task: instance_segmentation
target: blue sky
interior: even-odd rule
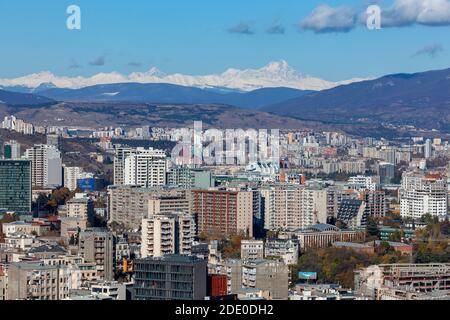
[[[10,78],[42,71],[50,71],[58,75],[74,76],[79,75],[87,76],[102,72],[118,71],[125,74],[137,71],[145,71],[154,66],[169,74],[177,72],[195,75],[223,72],[226,68],[259,68],[271,61],[283,59],[300,72],[331,80],[339,80],[362,76],[374,76],[399,72],[411,72],[450,67],[450,23],[440,21],[439,26],[432,22],[424,24],[404,23],[374,31],[357,25],[348,32],[339,31],[323,33],[307,28],[299,29],[299,24],[311,15],[319,5],[326,4],[331,8],[347,7],[362,13],[368,5],[375,2],[388,9],[394,1],[412,1],[416,0],[357,1],[307,0],[169,0],[162,1],[150,0],[70,0],[15,0],[0,2],[0,36],[2,47],[0,51],[0,78]],[[82,30],[68,30],[66,26],[66,8],[73,3],[81,7],[82,14]],[[449,0],[420,0],[440,5]],[[266,32],[272,27],[279,33],[273,34]],[[95,66],[89,63],[99,61]]]

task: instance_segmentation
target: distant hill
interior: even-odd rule
[[[203,121],[204,127],[225,128],[254,128],[273,129],[326,128],[319,123],[303,121],[289,118],[254,110],[240,108],[228,105],[176,104],[158,104],[111,102],[65,102],[38,108],[32,107],[16,107],[0,106],[0,116],[14,114],[19,118],[38,125],[50,125],[97,128],[108,126],[120,126],[131,127],[148,125],[162,127],[185,127],[192,126],[194,121]]]
[[[312,93],[269,106],[261,108],[261,110],[286,116],[290,116],[302,119],[327,121],[333,123],[383,123],[408,124],[430,128],[450,130],[450,69],[411,74],[396,74],[385,76],[375,80],[365,81],[341,86],[331,89]]]
[[[13,106],[20,105],[26,105],[30,106],[35,105],[46,105],[50,104],[55,103],[55,101],[46,97],[38,95],[27,93],[22,93],[6,91],[0,89],[0,104],[4,104]]]
[[[133,102],[183,104],[227,104],[244,108],[259,108],[289,99],[296,98],[311,92],[296,89],[286,88],[266,88],[248,92],[239,92],[227,91],[221,92],[218,90],[204,89],[168,84],[151,84],[129,83],[123,83],[121,84],[114,84],[98,85],[77,89],[66,89],[54,88],[40,91],[40,94],[55,100],[62,101],[103,102],[111,101],[116,102]]]

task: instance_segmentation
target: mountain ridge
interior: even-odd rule
[[[334,122],[370,122],[402,124],[408,124],[420,126],[431,127],[435,124],[439,127],[450,128],[450,68],[441,70],[435,70],[408,74],[402,73],[387,75],[377,79],[364,81],[341,86],[330,89],[312,93],[259,109],[263,111],[308,120],[322,120]]]
[[[103,73],[99,73],[89,77],[76,77],[58,76],[48,71],[32,74],[12,79],[0,79],[0,85],[4,88],[27,87],[31,90],[37,88],[43,84],[52,84],[59,88],[63,88],[78,89],[91,86],[103,84],[130,83],[165,83],[200,88],[225,88],[249,92],[258,89],[272,87],[285,87],[303,90],[322,90],[357,81],[361,81],[368,78],[357,78],[335,82],[301,74],[293,69],[285,60],[271,62],[262,68],[256,69],[242,69],[230,68],[222,73],[196,76],[177,73],[171,74],[166,74],[154,67],[145,72],[135,72],[125,75],[117,72]]]
[[[55,88],[41,91],[40,94],[55,100],[62,101],[97,102],[130,102],[153,103],[168,103],[177,104],[181,103],[190,104],[225,104],[243,108],[256,109],[268,105],[283,101],[290,98],[295,98],[311,92],[288,88],[265,88],[259,89],[249,92],[216,92],[209,89],[203,89],[192,87],[188,87],[170,84],[118,83],[120,84],[111,84],[91,86],[79,89],[63,89]]]

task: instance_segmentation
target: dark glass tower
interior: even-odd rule
[[[0,160],[0,213],[13,212],[20,214],[29,214],[31,211],[32,191],[31,186],[31,161],[25,160]]]

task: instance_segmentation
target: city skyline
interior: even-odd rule
[[[187,1],[19,0],[0,2],[0,35],[3,43],[0,62],[0,306],[2,301],[75,301],[142,301],[147,310],[154,305],[167,319],[222,318],[226,316],[270,316],[282,319],[298,315],[279,301],[286,300],[298,311],[312,301],[450,300],[450,0],[246,0]],[[116,305],[130,317],[129,309],[114,303],[101,309],[102,317]],[[403,318],[412,309],[401,308]]]

